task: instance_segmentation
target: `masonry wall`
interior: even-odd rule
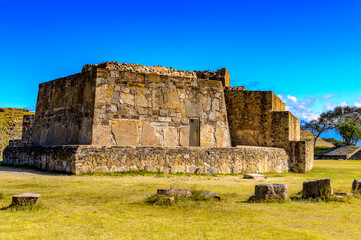
[[[123,71],[116,68],[111,63],[97,68],[95,104],[92,145],[140,146],[157,146],[170,147],[195,145],[205,147],[230,147],[230,140],[222,81],[214,80],[198,79],[196,75],[191,72],[185,76],[179,76],[148,73]],[[199,135],[195,134],[194,126],[199,126]]]
[[[180,172],[204,174],[213,173],[270,172],[288,172],[289,158],[286,151],[281,148],[259,147],[242,146],[235,148],[213,148],[191,147],[164,148],[160,147],[134,147],[106,146],[87,146],[38,146],[8,147],[4,153],[4,164],[23,165],[33,166],[45,170],[53,170],[73,173],[78,174],[90,172],[115,172],[144,170],[154,172],[175,173]]]
[[[73,75],[48,82],[39,85],[39,89],[33,131],[33,144],[38,145],[53,145],[76,144],[91,144],[92,134],[92,123],[94,108],[95,84],[95,78],[92,71]]]
[[[232,146],[244,145],[263,146],[280,147],[289,148],[289,141],[298,141],[300,137],[300,124],[298,119],[294,117],[291,113],[285,110],[285,105],[272,91],[245,91],[244,89],[235,87],[227,87],[225,90],[225,96],[227,107],[228,118],[230,130]]]

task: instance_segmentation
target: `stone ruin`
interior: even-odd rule
[[[91,172],[113,172],[142,170],[167,173],[172,172],[200,173],[283,172],[291,171],[304,172],[313,168],[313,146],[311,141],[300,141],[300,121],[285,109],[285,105],[272,91],[248,91],[243,87],[230,87],[230,74],[225,68],[215,71],[184,71],[157,66],[149,67],[136,64],[125,64],[113,62],[92,65],[85,65],[80,73],[40,84],[35,115],[24,118],[22,140],[11,142],[4,152],[4,164],[33,166],[41,169],[68,172],[76,174]]]

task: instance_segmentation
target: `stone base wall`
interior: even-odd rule
[[[4,152],[4,164],[13,165],[26,165],[45,170],[52,170],[78,174],[90,172],[114,172],[143,170],[155,172],[174,173],[180,172],[191,173],[228,173],[257,172],[261,173],[268,172],[287,172],[289,169],[289,157],[286,151],[282,148],[242,146],[233,148],[221,148],[185,147],[168,148],[156,147],[131,147],[109,146],[91,146],[89,145],[77,146],[66,145],[68,146],[26,146],[20,147],[8,146]]]

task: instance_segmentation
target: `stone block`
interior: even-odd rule
[[[255,186],[255,200],[273,200],[271,199],[278,200],[287,199],[288,197],[288,185],[286,184],[261,184]]]
[[[180,145],[183,146],[189,146],[190,144],[190,127],[188,124],[187,126],[181,127],[180,130]]]
[[[168,127],[167,129],[166,127],[164,134],[165,132],[164,139],[164,147],[175,147],[179,145],[178,142],[178,132],[176,128],[174,128]]]
[[[231,173],[231,171],[228,165],[226,164],[224,164],[220,166],[219,171],[220,173],[225,174]]]
[[[332,195],[333,194],[333,190],[331,180],[330,178],[321,178],[323,179],[319,179],[311,180],[303,182],[303,197],[308,198],[324,197],[328,197]]]
[[[243,178],[246,179],[250,179],[261,180],[265,180],[266,176],[265,175],[257,174],[248,173],[246,174],[247,173],[243,174]]]
[[[190,165],[192,166],[188,166],[187,169],[187,173],[192,173],[192,174],[196,173],[197,169],[198,169],[198,167],[194,165]]]
[[[157,131],[158,129],[158,127],[153,125],[151,122],[144,122],[143,125],[141,133],[142,137],[142,145],[145,146],[162,146],[163,142],[163,134],[162,134]]]
[[[113,120],[112,123],[112,132],[115,138],[117,146],[138,146],[140,145],[139,141],[138,126],[138,122],[136,121]]]
[[[30,193],[23,193],[25,194],[15,195],[12,198],[12,205],[34,205],[38,203],[40,199],[41,195],[40,194]]]
[[[206,198],[211,198],[215,199],[219,201],[221,200],[221,198],[217,193],[209,191],[204,191],[206,192],[202,192],[201,195],[202,196]]]
[[[192,195],[191,191],[187,189],[169,188],[171,189],[158,189],[157,192],[158,195],[177,196],[184,197],[191,197]]]
[[[354,179],[353,183],[352,184],[352,192],[357,192],[361,193],[361,179]]]

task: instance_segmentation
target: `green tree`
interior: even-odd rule
[[[346,117],[344,119],[340,121],[336,127],[336,131],[340,134],[346,146],[355,145],[361,140],[361,127],[359,123],[355,122],[352,118]]]

